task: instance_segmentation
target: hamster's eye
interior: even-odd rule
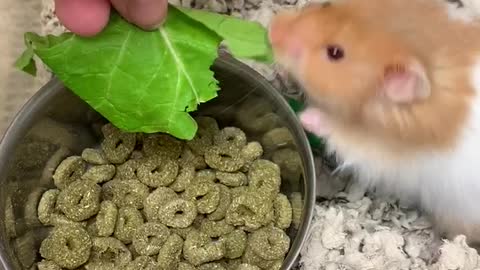
[[[327,55],[330,61],[337,61],[342,59],[344,56],[344,50],[340,46],[334,45],[328,45],[326,49]]]

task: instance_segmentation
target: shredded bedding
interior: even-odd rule
[[[476,250],[467,245],[465,237],[460,235],[451,240],[439,239],[432,230],[428,218],[414,209],[403,208],[394,201],[383,198],[379,198],[360,189],[348,179],[331,175],[322,162],[322,158],[318,157],[316,161],[318,182],[317,195],[319,201],[315,208],[315,213],[308,240],[301,253],[298,269],[313,270],[359,270],[376,269],[394,270],[398,269],[465,270],[480,270],[480,257]],[[306,0],[169,0],[172,4],[205,9],[257,21],[266,27],[274,14],[282,9],[299,8],[312,1]],[[302,98],[298,88],[292,83],[274,66],[269,66],[247,62],[254,68],[284,91],[286,97]],[[480,16],[480,0],[429,0],[433,1],[446,1],[450,7],[459,17],[471,19]],[[58,34],[65,31],[54,14],[53,0],[43,0],[43,8],[41,19],[44,34]]]

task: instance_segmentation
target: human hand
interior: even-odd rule
[[[112,5],[127,21],[128,21],[144,29],[149,30],[153,29],[160,25],[165,20],[167,12],[168,4],[168,0],[55,0],[56,15],[65,27],[77,35],[88,37],[93,36],[101,32],[108,22]]]

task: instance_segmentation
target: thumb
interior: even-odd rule
[[[112,4],[117,10],[125,19],[138,26],[147,30],[150,30],[155,28],[162,24],[166,18],[168,6],[168,0],[111,0]]]

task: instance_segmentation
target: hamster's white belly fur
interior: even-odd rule
[[[358,178],[361,183],[369,187],[373,187],[380,191],[397,197],[407,203],[419,204],[423,209],[438,217],[443,215],[459,219],[463,222],[480,225],[480,97],[478,96],[472,100],[469,118],[463,131],[463,135],[455,149],[449,152],[437,153],[422,153],[404,160],[393,160],[384,152],[375,149],[375,141],[367,141],[359,147],[358,143],[349,144],[333,135],[328,141],[330,150],[335,151],[340,160],[340,169],[352,170]],[[472,70],[472,83],[480,95],[480,61]]]

